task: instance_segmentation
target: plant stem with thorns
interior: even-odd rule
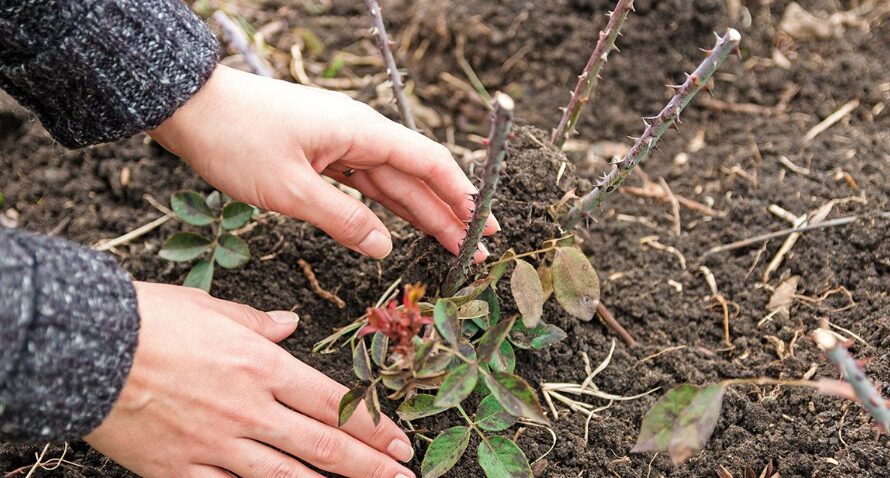
[[[611,14],[606,28],[600,32],[598,42],[579,80],[558,126],[554,131],[551,140],[560,150],[575,131],[577,123],[584,108],[589,101],[595,90],[602,70],[608,60],[608,56],[612,49],[616,49],[615,43],[622,27],[630,11],[633,11],[633,0],[619,0]]]
[[[573,228],[589,216],[610,194],[618,189],[635,168],[649,153],[668,129],[677,125],[681,113],[699,92],[706,88],[712,76],[729,55],[737,50],[741,39],[740,33],[734,29],[729,29],[723,37],[719,37],[714,49],[710,51],[708,56],[688,78],[682,86],[672,86],[677,89],[677,93],[659,115],[644,119],[646,130],[621,161],[608,173],[598,180],[593,190],[578,201],[562,220],[562,225],[567,229]]]
[[[395,100],[405,126],[413,130],[417,129],[414,117],[411,111],[406,97],[404,91],[401,75],[398,69],[391,48],[391,43],[387,34],[383,20],[381,8],[376,0],[364,0],[366,5],[372,18],[372,34],[374,35],[383,60],[386,71],[389,76]]]
[[[241,54],[247,64],[256,75],[267,77],[273,77],[274,75],[271,68],[266,61],[262,58],[251,44],[244,30],[222,10],[218,10],[212,16],[222,30],[224,38],[231,48]]]
[[[467,234],[461,245],[457,262],[449,272],[446,278],[443,289],[445,298],[454,295],[466,281],[469,267],[483,233],[485,224],[491,212],[492,202],[499,179],[503,161],[506,155],[507,142],[512,128],[514,113],[514,101],[506,94],[499,92],[494,95],[494,116],[488,141],[488,150],[487,157],[482,174],[482,185],[476,198],[474,212],[468,224]]]
[[[882,432],[890,432],[890,408],[880,393],[868,379],[855,358],[851,355],[847,349],[835,335],[825,328],[820,328],[813,333],[813,337],[817,344],[824,350],[828,357],[841,371],[844,378],[852,387],[859,402],[877,421],[879,428]]]

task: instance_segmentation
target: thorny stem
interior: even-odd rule
[[[483,233],[484,226],[491,212],[492,202],[499,179],[502,164],[505,157],[508,138],[512,127],[514,114],[514,101],[506,94],[499,92],[494,95],[494,119],[492,123],[488,143],[488,152],[482,175],[482,185],[475,201],[474,211],[468,226],[467,233],[461,245],[457,263],[452,267],[447,276],[443,288],[445,297],[453,296],[465,282],[469,267]]]
[[[829,330],[823,328],[815,330],[813,337],[817,344],[824,350],[828,357],[840,370],[843,376],[852,387],[861,404],[877,421],[879,428],[882,432],[890,432],[890,407],[880,393],[868,379],[860,366],[847,349]]]
[[[389,75],[394,97],[404,123],[409,129],[416,130],[416,123],[405,95],[401,75],[397,67],[391,48],[391,43],[386,31],[382,15],[382,10],[377,1],[378,0],[364,0],[371,16],[373,24],[372,31],[381,54],[387,74]]]
[[[218,10],[211,16],[218,24],[222,30],[225,41],[236,51],[241,54],[245,61],[255,74],[266,77],[273,77],[274,75],[268,64],[262,59],[254,48],[250,43],[243,29],[222,10]]]
[[[730,54],[737,50],[741,39],[740,33],[734,29],[729,29],[725,35],[719,38],[714,48],[708,56],[688,78],[683,85],[677,87],[677,93],[659,115],[645,119],[647,127],[644,133],[635,143],[623,159],[608,173],[598,180],[593,190],[579,200],[563,219],[561,224],[567,229],[575,227],[584,219],[588,218],[591,214],[610,194],[618,189],[635,168],[649,153],[669,128],[679,123],[680,114],[699,92],[706,87],[711,77]]]
[[[605,29],[600,32],[598,42],[579,79],[570,101],[566,108],[558,126],[554,131],[551,140],[557,148],[562,149],[565,143],[575,132],[576,125],[584,108],[595,91],[600,78],[600,74],[608,60],[609,53],[615,48],[615,44],[625,20],[633,9],[633,0],[619,0],[615,8],[610,14],[610,19]]]

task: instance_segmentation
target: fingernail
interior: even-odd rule
[[[496,232],[500,232],[501,230],[501,225],[500,225],[498,220],[497,219],[494,215],[490,215],[489,218],[489,223],[493,224]]]
[[[414,478],[413,476],[409,476],[402,473],[400,473],[394,478]]]
[[[392,249],[392,244],[390,238],[377,230],[372,230],[359,245],[358,249],[365,254],[374,258],[381,259],[389,255]]]
[[[297,325],[300,321],[298,314],[288,311],[272,311],[267,313],[273,321],[279,324],[286,325]]]
[[[490,257],[490,252],[487,248],[484,243],[480,242],[478,244],[478,248],[484,255],[486,259],[489,255]]]
[[[387,450],[391,456],[402,462],[408,462],[413,458],[414,452],[410,444],[400,439],[394,439],[390,444]],[[398,476],[404,476],[403,474]]]

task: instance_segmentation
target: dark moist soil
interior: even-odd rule
[[[601,390],[628,396],[661,386],[656,395],[616,404],[590,422],[590,440],[584,444],[582,416],[566,413],[554,422],[558,444],[538,467],[542,477],[713,477],[721,466],[737,477],[757,476],[768,463],[784,477],[890,477],[890,447],[858,405],[792,388],[739,386],[727,393],[720,422],[704,452],[674,468],[665,454],[630,454],[643,414],[665,390],[685,382],[705,384],[729,377],[801,377],[815,364],[817,377],[837,377],[806,335],[824,317],[861,337],[851,349],[858,357],[871,358],[865,371],[876,381],[890,384],[890,223],[869,218],[849,226],[806,232],[766,286],[760,277],[783,240],[699,259],[710,247],[788,226],[766,210],[773,203],[800,215],[831,200],[854,196],[863,199],[838,204],[830,217],[887,210],[890,190],[890,113],[879,106],[890,101],[890,22],[873,19],[870,32],[852,25],[838,38],[789,42],[776,32],[788,1],[747,2],[754,26],[743,29],[743,62],[733,58],[717,77],[715,99],[773,107],[791,84],[800,88],[783,113],[770,116],[720,111],[696,103],[684,116],[684,128],[673,133],[643,168],[653,180],[663,177],[675,194],[713,205],[727,216],[713,218],[682,208],[682,233],[674,237],[670,204],[617,193],[590,225],[588,245],[602,279],[604,302],[640,343],[632,349],[619,342],[610,366],[595,379]],[[470,94],[441,79],[444,72],[465,79],[455,53],[460,48],[489,91],[501,88],[516,96],[521,122],[551,129],[613,1],[472,1],[384,1],[392,32],[409,48],[406,62],[421,100],[445,119],[432,132],[442,141],[451,127],[458,144],[475,148],[471,134],[485,135],[485,112]],[[160,215],[143,198],[147,193],[165,204],[173,191],[186,188],[210,191],[182,162],[141,137],[73,152],[58,146],[23,109],[4,97],[0,107],[0,186],[22,229],[61,236],[87,245],[128,232]],[[433,243],[397,220],[385,215],[397,238],[393,255],[382,263],[366,260],[332,242],[309,225],[269,216],[247,236],[255,257],[244,269],[217,274],[212,294],[267,310],[295,308],[303,318],[298,332],[283,345],[295,355],[345,384],[352,381],[348,354],[312,355],[311,345],[362,313],[396,279],[437,284],[452,260]],[[663,84],[679,82],[713,40],[712,32],[733,24],[722,0],[638,0],[620,45],[580,126],[581,138],[591,143],[624,142],[643,128],[638,116],[658,112],[668,96]],[[545,211],[573,186],[585,193],[591,176],[606,166],[574,153],[557,187],[557,172],[564,157],[547,146],[543,131],[522,127],[516,132],[495,209],[504,230],[489,243],[496,256],[508,247],[529,251],[556,233]],[[293,44],[296,26],[312,30],[326,47],[309,58],[321,62],[367,38],[365,13],[359,1],[270,3],[240,12],[257,27],[277,21],[283,26],[267,40],[284,52]],[[518,372],[532,382],[584,380],[583,352],[596,364],[605,357],[614,335],[598,322],[579,323],[548,303],[545,318],[568,331],[568,340],[540,353],[518,352]],[[116,251],[121,263],[139,280],[182,282],[187,269],[156,257],[161,242],[181,226],[172,222]],[[65,459],[76,464],[38,476],[130,476],[83,443],[73,443]],[[789,317],[779,315],[761,325],[774,286],[789,275],[801,275],[798,295],[816,297],[841,286],[851,295],[833,294],[821,301],[796,299]],[[722,316],[699,269],[704,264],[713,272],[720,291],[733,305],[731,352],[722,343]],[[0,473],[31,464],[40,446],[0,445]],[[348,305],[341,311],[312,292],[296,261],[301,257],[311,263],[322,285],[336,292]],[[861,101],[853,113],[806,145],[802,138],[807,130],[853,98]],[[525,429],[518,442],[532,460],[548,450],[551,436],[544,430]],[[801,1],[813,13],[852,9],[859,2]],[[681,252],[688,263],[683,270],[676,255],[640,244],[649,235]],[[455,415],[422,420],[417,425],[436,431],[461,422]],[[479,477],[482,471],[467,457],[448,476]],[[788,70],[769,63],[776,44],[793,60]],[[791,172],[779,163],[781,155],[810,171],[808,175]],[[374,86],[354,92],[359,99],[375,101]],[[62,444],[53,444],[48,456],[59,456]],[[628,184],[641,186],[639,174]]]

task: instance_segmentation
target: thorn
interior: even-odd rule
[[[723,38],[715,31],[716,32],[713,32],[718,42],[721,41],[722,41]]]
[[[616,46],[618,45],[614,45],[613,47],[614,51],[619,52],[620,54],[621,50]]]
[[[672,89],[677,90],[681,89],[683,85],[667,84],[665,86]]]
[[[713,52],[713,50],[711,49],[699,48],[706,56],[710,56]]]

